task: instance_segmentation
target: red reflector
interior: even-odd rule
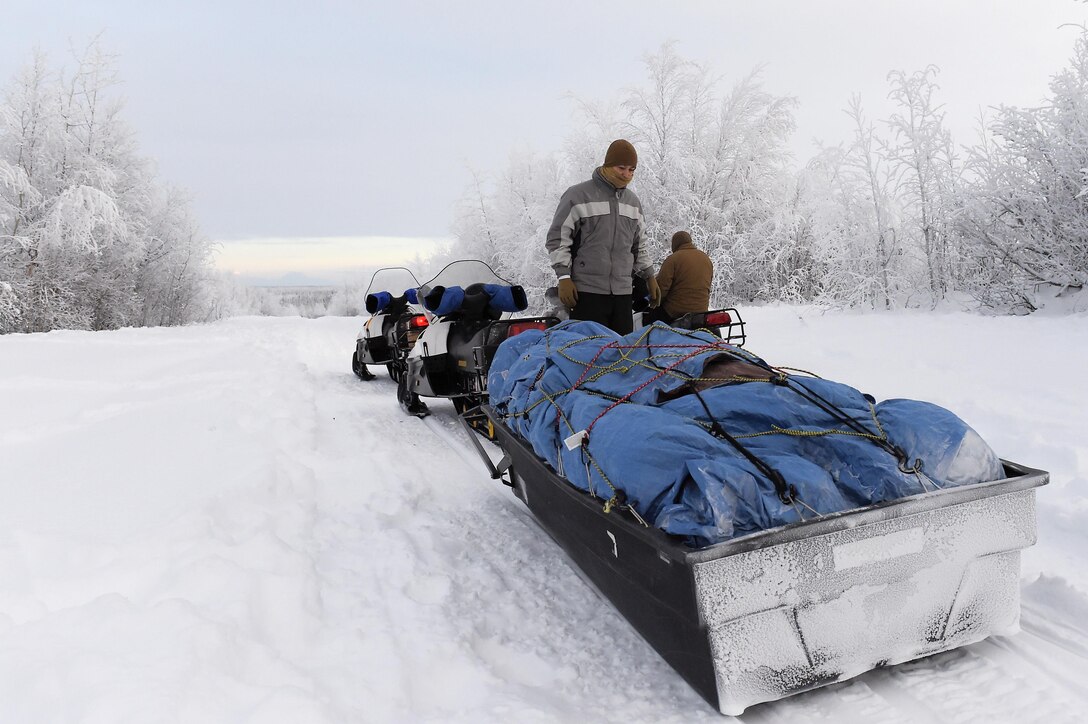
[[[705,324],[709,326],[716,326],[727,325],[731,323],[731,317],[728,312],[721,311],[723,312],[716,312],[708,313],[705,318]]]
[[[508,338],[529,330],[545,330],[548,325],[544,322],[517,322],[509,325],[507,332],[507,336]]]
[[[428,327],[428,321],[425,315],[417,315],[412,317],[409,324],[410,327],[415,328]]]

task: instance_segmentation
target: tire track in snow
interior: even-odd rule
[[[998,650],[995,659],[1005,654],[1011,654],[1018,661],[1029,665],[1041,674],[1044,678],[1061,686],[1064,691],[1088,703],[1088,689],[1083,683],[1076,680],[1077,672],[1083,672],[1086,661],[1083,657],[1075,653],[1071,654],[1066,646],[1024,626],[1017,637],[992,637],[979,644]]]
[[[885,701],[905,721],[931,723],[984,721],[1005,724],[1083,722],[1081,699],[1088,698],[1088,691],[1064,672],[1081,670],[1072,662],[1048,664],[1055,659],[1049,647],[1058,645],[1023,631],[1015,636],[992,636],[980,642],[894,666],[865,673],[848,683],[867,687]],[[834,692],[840,684],[799,696],[798,700]]]
[[[1051,671],[1037,665],[1035,643],[1022,633],[1014,637],[992,637],[981,642],[886,668],[870,671],[850,680],[753,708],[741,716],[742,720],[762,723],[819,720],[842,722],[906,722],[928,724],[986,721],[996,724],[1049,724],[1082,722],[1083,704],[1065,690],[1070,681],[1055,682]],[[827,717],[814,716],[814,712],[829,712]]]

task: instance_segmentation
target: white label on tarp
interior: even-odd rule
[[[565,438],[564,442],[568,450],[573,450],[580,446],[587,434],[586,430],[582,430]]]
[[[832,547],[836,570],[839,571],[919,552],[924,548],[925,540],[922,528],[913,528],[842,544]]]

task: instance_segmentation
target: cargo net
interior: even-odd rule
[[[854,393],[852,409],[847,412],[837,401],[821,393],[818,375],[791,367],[771,366],[759,357],[706,332],[681,330],[654,324],[623,338],[602,334],[584,336],[565,333],[562,326],[543,333],[550,365],[542,364],[528,387],[527,406],[500,414],[508,424],[536,417],[545,405],[554,410],[550,423],[554,431],[556,472],[567,478],[562,447],[579,453],[590,494],[604,501],[604,513],[617,508],[629,510],[640,523],[649,526],[636,507],[630,504],[623,485],[613,481],[597,457],[609,451],[592,445],[596,428],[626,405],[669,406],[672,413],[687,410],[691,413],[681,418],[730,446],[773,486],[775,496],[794,511],[799,522],[835,511],[810,506],[796,484],[751,447],[753,439],[777,436],[809,439],[847,437],[865,441],[892,456],[900,473],[916,478],[921,489],[909,492],[927,492],[943,487],[923,471],[921,459],[910,461],[902,449],[890,441],[879,420],[873,398],[831,382]],[[749,424],[735,430],[710,398],[715,387],[765,385],[789,392],[776,398],[796,397],[796,404],[815,412],[804,425],[770,422],[760,430]],[[563,400],[575,392],[585,393],[599,400],[599,411],[574,421]],[[543,384],[547,371],[560,366],[562,375],[550,374],[551,384]],[[653,436],[661,430],[631,430],[632,435]],[[591,469],[606,486],[595,491]],[[661,423],[668,426],[670,418],[662,417]],[[574,383],[555,385],[557,379]],[[685,397],[687,404],[674,404]]]

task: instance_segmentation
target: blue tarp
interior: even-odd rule
[[[658,323],[623,337],[596,323],[571,321],[544,331],[528,331],[502,342],[491,365],[488,382],[489,400],[510,428],[529,442],[536,453],[572,484],[608,501],[620,490],[627,503],[650,524],[701,545],[797,521],[951,486],[1002,478],[1002,467],[996,455],[968,425],[946,409],[924,402],[896,398],[876,403],[852,387],[829,380],[775,372],[762,360],[705,332],[680,331]],[[703,378],[707,364],[729,358],[747,361],[763,380],[706,381],[698,393],[684,391]],[[767,470],[776,471],[797,493],[784,499]]]

